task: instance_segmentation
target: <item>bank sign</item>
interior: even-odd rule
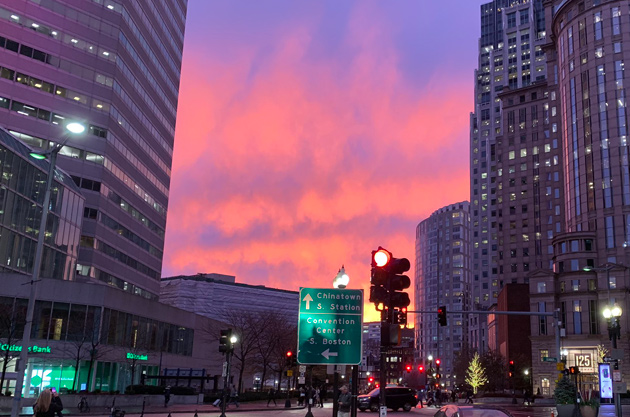
[[[356,365],[361,363],[362,353],[363,291],[346,289],[301,288],[298,325],[298,334],[297,361],[301,364],[337,364]]]
[[[50,346],[37,346],[35,345],[28,348],[28,353],[51,353],[51,350]],[[0,344],[0,351],[22,352],[23,347],[19,345]]]

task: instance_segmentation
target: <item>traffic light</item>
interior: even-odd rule
[[[447,326],[447,315],[446,306],[440,306],[438,309],[438,322],[440,326]]]
[[[233,344],[231,340],[232,336],[232,329],[226,329],[220,331],[219,347],[219,352],[228,353],[229,353],[233,351]]]
[[[441,364],[441,360],[439,359],[435,359],[436,369],[437,367],[438,371]]]
[[[411,373],[412,367],[413,366],[409,364],[408,363],[405,367],[407,373]]]
[[[424,366],[420,365],[419,367],[418,365],[418,371],[421,373],[425,372],[424,371]]]
[[[393,316],[393,324],[406,325],[407,323],[407,309],[408,308],[404,307],[399,309],[394,309]]]
[[[377,310],[389,310],[390,314],[388,317],[391,323],[395,322],[396,318],[392,313],[395,308],[399,309],[408,307],[410,303],[409,295],[404,290],[410,287],[411,282],[408,276],[402,274],[410,269],[410,263],[408,259],[404,258],[394,258],[391,252],[379,246],[378,250],[372,251],[372,267],[371,276],[370,301],[377,305]]]
[[[510,378],[514,376],[515,372],[515,365],[513,360],[510,360],[509,363],[509,370],[508,375]]]
[[[410,297],[404,290],[410,287],[411,282],[409,277],[402,274],[410,269],[410,261],[406,258],[391,258],[388,270],[388,274],[390,297],[390,309],[398,308],[400,309],[405,308],[405,319],[406,317],[406,307],[408,307],[410,303]]]
[[[388,276],[387,273],[387,267],[391,258],[391,253],[380,246],[377,251],[372,251],[372,262],[371,279],[370,296],[369,301],[376,304],[377,310],[383,310],[389,305],[389,295],[387,287]],[[379,309],[379,305],[383,305],[381,309]]]
[[[286,363],[288,368],[293,368],[291,367],[295,366],[295,357],[292,351],[287,351],[286,356]]]
[[[372,384],[374,381],[374,377],[370,376],[368,379],[368,384]]]
[[[440,369],[441,361],[438,357],[438,359],[435,359],[436,370],[435,368],[436,373],[435,377],[436,379],[440,379],[441,375],[440,374]]]
[[[579,368],[578,366],[573,366],[569,368],[569,374],[574,375],[576,375],[580,373]]]

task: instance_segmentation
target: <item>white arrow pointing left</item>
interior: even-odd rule
[[[302,301],[306,301],[306,309],[310,309],[310,302],[314,301],[313,300],[309,293],[303,299]]]
[[[329,359],[330,356],[336,357],[338,356],[338,352],[330,352],[329,349],[326,349],[325,351],[321,353],[326,359]]]

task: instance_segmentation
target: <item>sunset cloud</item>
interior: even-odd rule
[[[440,11],[442,18],[456,21],[460,18],[425,2],[401,1],[393,11],[381,2],[263,2],[252,10],[237,1],[190,2],[180,95],[163,276],[212,272],[236,275],[238,282],[296,290],[301,286],[328,288],[342,263],[351,277],[350,287],[369,289],[370,251],[380,245],[413,262],[415,226],[443,205],[468,199],[468,130],[472,99],[474,52],[462,56],[471,59],[452,66],[452,55],[429,54],[439,36],[448,36],[448,29],[438,27],[439,16],[427,23],[435,28],[434,39],[418,39],[428,30],[416,27],[426,13]],[[474,39],[468,39],[460,47],[474,48]],[[471,20],[469,37],[475,36],[475,18]],[[457,36],[443,45],[459,45],[461,41]],[[467,9],[478,11],[478,4]]]

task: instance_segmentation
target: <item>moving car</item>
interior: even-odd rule
[[[407,387],[385,387],[386,402],[387,408],[396,411],[401,408],[405,411],[408,412],[417,405],[418,401],[415,390]],[[366,395],[358,395],[358,407],[360,411],[364,411],[369,410],[377,412],[379,411],[379,404],[380,388],[376,388]]]
[[[433,417],[514,417],[509,412],[501,408],[478,406],[467,406],[451,404],[441,407]]]

